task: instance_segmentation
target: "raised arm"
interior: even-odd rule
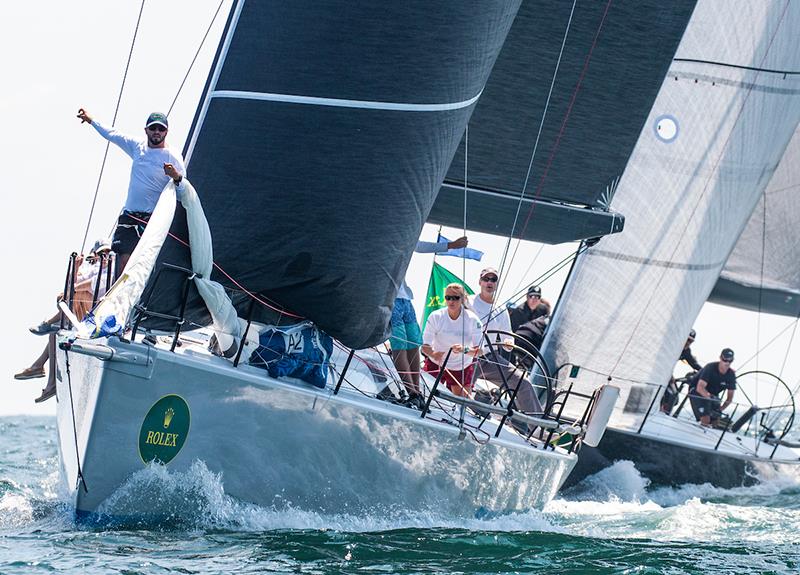
[[[89,123],[103,138],[116,145],[126,153],[130,157],[134,159],[140,144],[138,140],[120,132],[113,127],[109,129],[96,120],[92,118],[90,114],[84,109],[80,107],[77,116],[81,121],[81,123]]]
[[[465,236],[449,242],[441,241],[443,242],[432,242],[418,241],[414,251],[420,253],[436,253],[445,252],[450,249],[454,249],[466,247],[469,242]]]

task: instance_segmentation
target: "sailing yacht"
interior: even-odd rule
[[[702,427],[689,412],[688,405],[679,413],[660,413],[658,403],[695,318],[713,290],[718,302],[797,316],[796,262],[785,259],[788,250],[766,255],[763,229],[792,246],[797,238],[776,219],[776,212],[792,213],[772,200],[789,201],[785,182],[796,174],[797,141],[790,145],[800,118],[800,52],[795,41],[800,24],[800,7],[797,3],[699,0],[610,206],[628,215],[624,232],[604,239],[581,255],[569,278],[543,345],[543,353],[560,383],[578,389],[606,381],[619,386],[622,392],[599,448],[581,450],[581,463],[570,483],[619,459],[632,460],[644,475],[658,483],[710,483],[729,487],[753,481],[760,466],[798,465],[800,454],[782,441],[794,419],[793,400],[778,378],[755,373],[750,393],[745,375],[730,412],[734,421],[746,413],[754,416],[738,426]],[[773,382],[786,401],[748,404],[754,389],[769,385],[760,395],[770,399]],[[765,222],[765,203],[771,206],[770,219]],[[776,260],[765,266],[764,257]]]
[[[622,231],[625,218],[610,209],[604,191],[624,168],[695,3],[683,1],[667,9],[656,1],[576,8],[563,2],[535,1],[358,3],[348,2],[238,2],[233,5],[184,151],[190,183],[178,191],[169,183],[124,273],[85,322],[72,317],[74,328],[58,334],[58,430],[62,474],[79,516],[148,514],[147,497],[120,511],[113,504],[115,490],[152,464],[183,472],[199,461],[219,477],[227,495],[264,506],[339,513],[431,511],[458,516],[541,508],[556,492],[574,466],[578,443],[597,444],[616,395],[614,387],[599,385],[580,399],[584,416],[564,423],[556,413],[524,414],[509,406],[485,405],[450,395],[425,375],[426,404],[422,412],[387,400],[398,377],[386,355],[371,349],[387,339],[392,303],[425,220],[449,222],[465,208],[455,189],[459,186],[471,207],[465,225],[471,229],[513,234],[513,211],[536,212],[535,225],[525,225],[520,236],[556,242],[580,240]],[[272,373],[269,342],[280,341],[279,358],[313,365],[316,378]],[[525,170],[531,158],[548,169],[539,192],[526,197]],[[538,139],[535,119],[548,107],[551,111],[540,135],[553,154],[543,161],[531,153]],[[587,155],[588,133],[606,133],[604,154]],[[573,97],[546,101],[551,76]],[[568,156],[557,153],[564,135],[575,144]],[[582,118],[574,131],[564,131],[572,114]],[[475,132],[463,136],[474,110]],[[312,350],[317,359],[292,354]]]

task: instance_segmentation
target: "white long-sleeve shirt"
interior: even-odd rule
[[[179,154],[175,154],[168,148],[153,148],[148,146],[146,139],[140,140],[120,132],[114,128],[106,128],[99,122],[93,119],[91,124],[102,137],[121,148],[132,160],[132,165],[127,196],[124,207],[125,211],[151,213],[154,209],[162,191],[170,179],[164,172],[163,164],[172,163],[181,175],[186,176],[186,171],[183,159]]]
[[[448,241],[436,242],[432,242],[418,241],[414,251],[418,253],[439,253],[448,251]],[[407,284],[404,278],[395,297],[398,299],[402,299],[413,300],[413,292]]]
[[[423,343],[431,346],[434,351],[446,351],[456,344],[462,344],[468,349],[480,345],[483,331],[481,322],[475,313],[462,307],[458,318],[454,320],[450,318],[447,308],[441,308],[431,313],[428,317],[423,336]],[[453,353],[445,366],[455,370],[463,370],[474,361],[474,355],[458,354]],[[440,365],[436,360],[431,360]]]

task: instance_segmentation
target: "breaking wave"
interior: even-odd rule
[[[547,505],[544,510],[470,518],[448,517],[435,511],[402,513],[396,510],[376,511],[366,516],[346,514],[324,514],[284,506],[272,508],[242,502],[224,493],[224,477],[209,470],[203,462],[197,460],[186,472],[174,472],[161,465],[150,465],[135,474],[102,505],[99,518],[103,524],[119,528],[148,527],[219,531],[260,532],[279,530],[313,530],[361,533],[410,529],[465,529],[475,532],[545,532],[583,537],[628,539],[641,538],[659,541],[694,541],[699,537],[708,542],[734,539],[767,542],[800,542],[800,505],[793,503],[800,488],[800,475],[778,474],[755,486],[729,489],[716,488],[708,484],[652,488],[631,462],[623,461],[588,478]],[[146,501],[146,515],[142,515],[142,501]],[[134,520],[124,519],[136,515]]]

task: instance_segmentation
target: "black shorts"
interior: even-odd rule
[[[708,416],[713,419],[719,419],[721,402],[719,398],[713,396],[708,399],[697,394],[696,390],[692,389],[689,392],[689,397],[692,410],[698,422],[702,416]]]
[[[130,255],[134,250],[151,216],[151,213],[141,212],[130,212],[124,211],[119,217],[112,241],[112,250],[119,255]]]

